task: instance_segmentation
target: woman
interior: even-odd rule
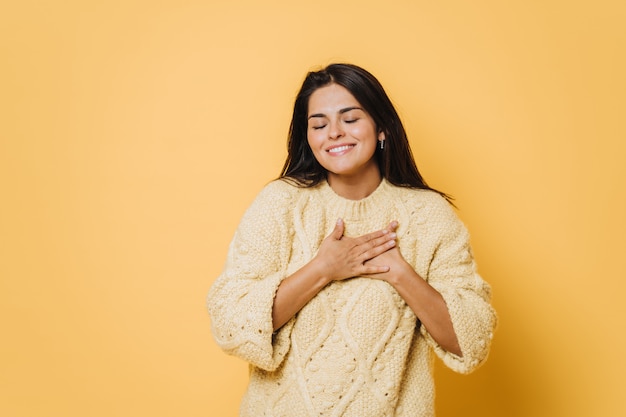
[[[240,416],[365,416],[434,416],[433,354],[439,356],[448,367],[463,374],[472,371],[486,359],[497,318],[490,304],[490,288],[476,272],[466,229],[457,217],[445,195],[427,186],[415,165],[403,125],[380,83],[366,70],[349,64],[335,64],[307,75],[295,102],[288,143],[288,156],[279,179],[267,184],[246,212],[231,243],[225,269],[212,286],[207,300],[215,340],[226,352],[250,362],[250,382],[240,408]]]

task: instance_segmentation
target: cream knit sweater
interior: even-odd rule
[[[278,179],[265,187],[244,215],[231,243],[225,269],[209,290],[208,305],[215,340],[227,352],[250,363],[250,382],[240,408],[241,417],[343,416],[347,417],[434,416],[434,386],[432,376],[434,353],[453,371],[470,373],[486,359],[496,322],[496,315],[490,304],[490,287],[477,275],[466,229],[445,200],[434,192],[396,187],[384,180],[370,196],[358,201],[348,200],[336,195],[326,182],[314,188],[303,190]],[[329,284],[292,319],[274,334],[272,326],[273,299],[280,282],[312,259],[322,241],[332,230],[338,218],[344,218],[346,236],[357,236],[383,228],[392,220],[399,221],[398,242],[401,253],[420,275],[442,294],[447,304],[463,355],[459,357],[440,348],[396,291],[386,282],[368,278],[354,278]]]

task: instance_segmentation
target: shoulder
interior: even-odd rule
[[[448,200],[438,193],[430,190],[406,188],[402,187],[393,187],[395,192],[403,205],[412,222],[418,225],[427,225],[432,229],[442,229],[457,228],[461,222],[453,206]]]
[[[290,217],[290,213],[298,196],[298,188],[282,180],[273,180],[262,188],[245,211],[240,221],[237,234],[248,236],[247,239],[252,240],[249,234],[268,236],[276,233],[286,227]]]
[[[281,179],[277,179],[270,182],[263,187],[258,194],[255,201],[262,200],[268,200],[278,203],[295,198],[300,193],[301,189]]]
[[[448,200],[438,193],[430,190],[417,190],[420,200],[423,204],[423,210],[431,216],[442,221],[455,221],[459,219],[454,208]]]
[[[290,198],[300,193],[302,189],[284,179],[275,179],[270,182],[264,186],[260,193],[261,194],[266,194],[271,196],[276,197]]]
[[[257,195],[248,209],[248,215],[254,213],[266,216],[274,213],[283,212],[291,207],[302,192],[302,189],[283,180],[278,179],[272,181],[264,186]]]
[[[455,215],[454,208],[442,195],[434,191],[423,189],[410,188],[395,186],[391,185],[391,189],[404,204],[410,207],[421,209],[434,214],[449,215]]]

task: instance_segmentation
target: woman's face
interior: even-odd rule
[[[327,170],[329,182],[336,179],[359,178],[366,180],[374,178],[381,179],[374,155],[379,140],[384,140],[384,133],[378,132],[374,121],[347,89],[337,84],[330,84],[316,90],[310,97],[308,105],[308,118],[307,137],[309,145],[317,161]]]

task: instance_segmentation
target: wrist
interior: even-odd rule
[[[315,257],[307,264],[307,268],[310,272],[310,276],[315,277],[315,285],[320,289],[324,287],[328,284],[333,281],[332,276],[328,273],[328,269],[323,261]]]
[[[419,281],[423,281],[419,275],[408,263],[404,262],[401,268],[392,268],[388,274],[387,282],[397,289],[399,287],[406,286],[408,281],[414,281],[419,279]]]

